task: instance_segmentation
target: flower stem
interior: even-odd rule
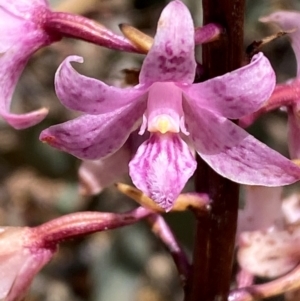
[[[152,214],[147,219],[151,227],[152,231],[165,245],[167,249],[170,253],[173,259],[178,271],[181,282],[183,287],[185,287],[188,276],[190,272],[190,264],[186,255],[184,251],[179,244],[176,239],[172,231],[166,222],[163,217],[157,214]]]
[[[70,37],[79,39],[102,46],[113,49],[130,52],[140,52],[138,48],[132,44],[125,38],[112,32],[103,25],[94,21],[89,19],[82,16],[69,13],[61,12],[48,12],[44,25],[45,29],[51,32],[57,33],[62,36]]]
[[[81,212],[69,214],[55,219],[36,227],[32,229],[32,239],[41,247],[45,247],[57,244],[65,240],[83,235],[94,233],[100,231],[104,231],[132,224],[154,213],[150,210],[139,206],[137,209],[124,213],[87,212]]]
[[[238,208],[238,185],[218,175],[199,159],[198,167],[196,173],[196,191],[204,193],[208,193],[212,201],[210,214],[200,213],[196,214],[197,220],[197,224],[192,271],[186,290],[186,301],[227,301],[231,281],[236,229]],[[203,45],[203,66],[206,72],[206,77],[209,78],[215,77],[240,67],[243,60],[243,24],[245,0],[203,0],[204,25],[212,22],[220,24],[225,28],[225,33],[216,41]]]

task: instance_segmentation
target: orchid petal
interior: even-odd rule
[[[18,272],[10,290],[8,294],[4,300],[7,301],[12,301],[19,300],[20,297],[24,296],[30,285],[33,280],[34,276],[51,260],[54,254],[55,250],[47,249],[38,249],[34,250],[24,249],[23,252],[23,259],[21,268]]]
[[[36,50],[53,42],[55,38],[51,37],[30,19],[35,12],[38,13],[41,8],[43,12],[47,8],[40,6],[45,2],[37,1],[33,3],[28,1],[18,1],[6,2],[2,1],[0,5],[0,57],[0,63],[1,67],[0,74],[0,115],[12,126],[17,129],[27,128],[40,122],[47,115],[48,110],[44,108],[25,114],[13,114],[9,112],[12,96],[18,80],[29,58]],[[35,3],[40,3],[39,7],[34,6]],[[20,16],[16,14],[19,12]]]
[[[105,188],[117,181],[123,176],[128,173],[128,165],[130,160],[136,152],[138,148],[143,142],[149,138],[149,134],[148,132],[143,135],[139,135],[137,130],[132,132],[123,146],[117,151],[108,157],[97,160],[85,160],[81,165],[78,173],[80,182],[79,185],[79,190],[81,194],[86,195],[94,195],[99,193]]]
[[[283,213],[285,222],[288,224],[295,224],[300,222],[300,195],[296,193],[293,194],[282,200],[282,208],[281,208]]]
[[[199,110],[190,107],[184,102],[184,110],[186,114],[187,127],[196,150],[203,160],[207,162],[217,173],[237,183],[251,185],[274,186],[280,186],[294,183],[300,179],[300,168],[289,160],[259,141],[232,122],[225,118],[214,114],[207,110],[203,109]]]
[[[291,38],[292,42],[292,47],[294,51],[296,57],[297,63],[297,75],[300,76],[300,14],[299,12],[287,11],[279,11],[274,13],[273,13],[260,19],[260,21],[265,22],[271,22],[277,24],[280,28],[280,29],[284,31],[295,30],[294,32],[289,33],[289,37]]]
[[[167,81],[190,83],[192,83],[194,79],[196,67],[196,64],[194,56],[194,25],[189,11],[185,5],[180,1],[175,0],[169,3],[163,11],[158,22],[157,32],[154,39],[154,42],[150,50],[143,63],[140,75],[140,83],[145,84],[150,84],[154,82]]]
[[[81,75],[70,65],[72,61],[83,63],[83,58],[76,56],[70,56],[64,60],[57,71],[55,77],[55,86],[57,95],[61,102],[68,108],[90,114],[103,114],[117,109],[121,106],[125,106],[135,101],[139,101],[144,94],[146,94],[147,88],[141,85],[131,88],[120,88],[109,86],[98,80]]]
[[[81,194],[88,195],[94,195],[99,193],[106,187],[117,181],[119,178],[128,172],[128,165],[131,157],[131,153],[127,142],[117,151],[107,158],[96,160],[91,161],[87,160],[83,161],[79,169],[80,189]]]
[[[135,185],[152,199],[160,206],[167,211],[171,210],[173,204],[188,180],[194,172],[196,167],[196,162],[187,145],[180,137],[178,134],[169,133],[164,135],[157,133],[151,135],[150,139],[143,143],[139,148],[135,156],[131,161],[129,165],[129,172],[133,182]]]
[[[0,6],[0,10],[3,9],[17,17],[24,19],[28,17],[28,13],[32,13],[33,11],[37,9],[38,10],[42,8],[42,7],[46,8],[49,6],[48,1],[44,0],[17,0],[19,1],[11,0],[4,0],[6,1],[1,1]]]
[[[48,249],[41,248],[37,249],[33,246],[36,242],[36,235],[34,238],[33,244],[30,248],[25,245],[31,244],[30,239],[31,228],[22,228],[4,227],[0,229],[0,299],[6,301],[12,301],[21,300],[26,292],[34,276],[52,257],[56,250],[56,246],[53,246]]]
[[[254,112],[258,110],[263,103],[269,98],[275,86],[275,74],[267,58],[261,53],[254,56],[250,64],[221,76],[216,77],[201,83],[185,86],[181,85],[184,92],[189,100],[198,108],[204,107],[213,111],[225,117],[235,119]]]
[[[142,115],[146,107],[145,101],[139,103],[135,103],[119,109],[113,112],[99,115],[84,115],[73,120],[57,125],[51,127],[43,131],[40,136],[41,140],[48,143],[52,146],[69,153],[79,158],[93,160],[107,156],[118,150],[125,142],[132,131],[137,128],[137,123]]]
[[[299,263],[300,255],[299,249],[300,245],[300,230],[299,225],[289,229],[291,230],[268,232],[264,231],[246,232],[241,234],[240,241],[240,247],[238,253],[238,261],[241,267],[251,273],[257,276],[274,278],[284,274],[291,270]]]
[[[48,113],[48,109],[47,108],[43,108],[24,114],[15,114],[9,113],[6,111],[2,110],[1,105],[1,101],[0,103],[0,115],[4,120],[5,118],[6,122],[16,129],[25,129],[29,127],[33,126],[41,122],[46,117]]]
[[[17,129],[23,129],[35,125],[45,118],[48,112],[48,110],[44,108],[25,114],[14,114],[9,112],[12,96],[18,80],[31,54],[45,42],[42,36],[37,33],[30,40],[28,39],[23,41],[19,41],[19,45],[9,48],[0,58],[0,63],[1,67],[0,74],[0,115],[12,126]]]
[[[9,254],[7,254],[4,256],[0,256],[0,300],[6,300],[5,297],[7,297],[16,278],[20,267],[24,262],[24,254],[21,253],[23,252],[19,252],[14,254],[13,253]]]
[[[20,36],[20,30],[24,25],[24,21],[19,18],[18,18],[2,8],[2,4],[0,4],[0,42],[1,40],[0,47],[0,53],[4,53],[6,51],[11,47],[19,40]]]

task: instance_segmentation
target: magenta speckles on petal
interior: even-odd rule
[[[284,274],[296,267],[299,262],[299,245],[300,231],[299,226],[291,226],[290,231],[286,230],[268,232],[266,231],[261,231],[245,232],[241,234],[239,241],[240,241],[240,245],[238,253],[238,261],[241,267],[252,274],[262,277],[274,278]]]
[[[178,196],[188,180],[194,172],[196,167],[196,162],[187,145],[177,134],[167,134],[153,133],[150,138],[140,146],[135,156],[129,164],[130,175],[135,185],[144,192],[159,205],[167,211],[171,209],[175,200]]]
[[[62,63],[56,73],[55,80],[55,86],[57,95],[62,103],[68,108],[90,114],[101,114],[113,111],[134,101],[139,102],[146,93],[147,91],[147,87],[141,85],[134,88],[123,89],[107,85],[101,81],[81,75],[71,66],[71,62],[76,62],[83,63],[83,58],[76,56],[70,56]]]
[[[275,86],[275,74],[267,58],[261,53],[254,56],[250,64],[246,66],[221,76],[216,77],[207,81],[200,83],[191,85],[183,88],[186,95],[194,105],[198,107],[198,111],[203,107],[210,109],[219,114],[227,118],[236,119],[253,112],[257,111],[270,96]]]
[[[282,156],[261,143],[226,118],[237,118],[255,111],[266,101],[273,91],[275,84],[274,72],[267,58],[261,52],[255,56],[250,64],[234,71],[199,84],[193,84],[196,64],[194,56],[194,27],[190,13],[182,2],[177,0],[169,3],[161,14],[153,45],[143,63],[140,75],[140,84],[132,88],[122,89],[108,86],[101,82],[79,75],[70,65],[71,60],[80,61],[79,57],[71,57],[64,61],[56,76],[56,87],[58,96],[67,107],[90,114],[64,124],[49,128],[42,133],[41,140],[81,158],[91,159],[102,158],[115,152],[123,145],[131,132],[137,128],[136,121],[141,125],[139,133],[151,132],[150,138],[139,147],[136,154],[129,165],[130,175],[135,185],[166,210],[170,210],[174,201],[194,171],[197,164],[187,145],[181,139],[181,135],[185,135],[198,153],[214,170],[223,176],[239,183],[273,186],[289,184],[300,179],[300,168]]]
[[[146,106],[145,102],[141,102],[137,104],[139,105],[131,104],[121,108],[115,112],[99,115],[85,115],[59,125],[53,126],[43,131],[40,136],[40,139],[59,149],[70,153],[79,158],[92,160],[105,157],[117,151],[125,142],[131,132],[137,128],[140,117],[141,117]]]
[[[185,5],[180,1],[172,1],[163,11],[159,20],[156,34],[153,45],[144,61],[140,75],[140,83],[167,82],[165,81],[192,83],[194,79],[196,68],[196,64],[194,56],[194,25],[190,13]]]
[[[229,120],[223,117],[217,115],[207,110],[203,110],[201,115],[193,108],[186,105],[184,107],[188,128],[196,150],[203,160],[207,162],[217,173],[235,182],[249,185],[280,186],[290,184],[299,180],[300,176],[300,168],[289,160],[259,141]]]

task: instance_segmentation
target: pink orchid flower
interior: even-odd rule
[[[292,11],[279,11],[267,16],[260,19],[263,22],[270,22],[274,23],[280,27],[282,31],[294,30],[294,32],[288,34],[291,39],[291,44],[296,57],[297,65],[297,74],[296,78],[286,83],[292,89],[298,93],[292,93],[299,96],[300,82],[300,13]],[[300,96],[298,99],[294,99],[292,105],[288,109],[289,146],[289,150],[291,158],[296,159],[300,158],[300,117]],[[288,97],[288,94],[287,94],[283,97]]]
[[[152,211],[143,207],[139,207],[133,210],[123,213],[95,212],[82,212],[74,213],[60,217],[40,225],[32,228],[28,227],[0,227],[0,301],[17,301],[24,300],[24,297],[35,275],[48,263],[57,252],[59,243],[68,239],[73,239],[80,236],[133,224],[140,220],[153,215]],[[163,233],[168,233],[168,228]],[[173,239],[169,235],[169,241]]]
[[[10,113],[10,106],[14,90],[18,80],[28,60],[33,53],[42,47],[50,44],[58,39],[58,36],[52,35],[43,30],[42,25],[48,6],[45,0],[24,0],[20,1],[4,0],[0,0],[0,63],[1,67],[0,72],[0,116],[6,120],[10,125],[17,129],[21,129],[29,127],[38,123],[48,114],[48,109],[44,108],[25,114],[16,114]]]
[[[42,269],[42,267],[48,263],[56,252],[56,245],[43,248],[36,246],[36,242],[32,236],[32,229],[27,227],[23,228],[5,227],[0,228],[0,300],[9,301],[15,301],[22,300],[35,275]]]
[[[103,26],[81,16],[67,13],[55,12],[51,11],[46,0],[0,0],[0,63],[1,67],[0,74],[0,116],[16,129],[23,129],[35,125],[45,118],[48,112],[47,108],[43,108],[26,114],[16,114],[10,113],[10,107],[12,96],[18,80],[29,58],[39,49],[59,40],[64,36],[73,37],[88,41],[106,47],[114,49],[137,52],[137,50],[131,43],[122,37],[115,34]]]
[[[109,86],[102,82],[79,74],[71,67],[71,62],[83,62],[82,58],[75,56],[68,57],[58,69],[55,81],[57,95],[65,107],[87,113],[79,118],[48,128],[41,133],[40,139],[59,149],[70,153],[79,158],[92,160],[109,156],[121,148],[132,131],[140,127],[140,135],[149,130],[150,138],[140,145],[135,155],[129,164],[129,172],[134,184],[167,211],[171,209],[173,203],[196,168],[196,161],[183,137],[187,139],[201,157],[205,161],[219,174],[236,182],[251,185],[279,186],[297,181],[300,176],[300,169],[290,161],[257,140],[227,118],[236,119],[255,111],[270,97],[275,85],[275,76],[269,62],[262,53],[255,56],[249,65],[234,71],[201,83],[193,84],[196,66],[194,55],[194,27],[190,13],[184,4],[179,0],[170,2],[162,12],[153,45],[143,63],[139,78],[139,84],[131,88],[123,89]]]
[[[272,278],[280,276],[290,271],[299,264],[300,256],[300,199],[299,194],[292,194],[292,195],[282,200],[281,209],[276,216],[282,215],[281,227],[263,228],[260,229],[256,228],[254,232],[249,229],[239,235],[238,261],[240,266],[249,273],[256,276]],[[274,199],[270,201],[274,204]]]

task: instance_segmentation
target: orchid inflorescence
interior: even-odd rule
[[[286,293],[286,300],[291,300],[300,288],[299,260],[300,256],[299,206],[300,198],[296,193],[282,201],[282,187],[300,181],[300,92],[300,12],[277,12],[262,18],[262,22],[274,22],[290,36],[298,64],[297,77],[276,86],[276,75],[268,59],[262,52],[258,52],[240,68],[206,80],[204,67],[196,61],[195,46],[213,42],[226,36],[226,30],[221,24],[209,23],[202,27],[195,27],[190,11],[181,0],[171,1],[161,12],[154,39],[126,23],[120,26],[124,36],[117,35],[102,25],[85,17],[65,12],[52,11],[45,0],[0,0],[0,115],[14,129],[23,129],[36,125],[46,118],[49,109],[43,108],[24,114],[10,113],[12,97],[21,74],[31,56],[37,51],[66,37],[76,38],[111,49],[145,55],[140,71],[134,73],[136,84],[123,87],[109,85],[100,80],[83,75],[74,69],[78,63],[84,63],[83,58],[75,55],[68,56],[58,68],[54,80],[56,94],[62,105],[68,109],[82,113],[79,117],[44,129],[39,136],[41,141],[83,160],[79,169],[80,191],[88,195],[99,194],[105,187],[117,182],[120,176],[128,173],[134,186],[118,183],[119,190],[139,203],[139,207],[125,213],[85,212],[71,213],[35,227],[1,227],[0,232],[0,300],[9,301],[22,300],[36,273],[52,259],[62,241],[79,236],[132,224],[146,218],[153,231],[165,245],[174,260],[184,288],[188,287],[192,266],[161,213],[192,210],[199,221],[202,215],[209,215],[215,200],[205,191],[182,193],[197,168],[197,157],[222,177],[245,186],[245,208],[240,210],[236,238],[237,257],[240,269],[237,279],[237,288],[230,292],[227,300],[236,301],[251,300]],[[290,160],[261,142],[242,128],[250,125],[262,114],[283,106],[287,108],[289,136],[288,141]],[[254,284],[255,276],[279,279],[260,285]]]

